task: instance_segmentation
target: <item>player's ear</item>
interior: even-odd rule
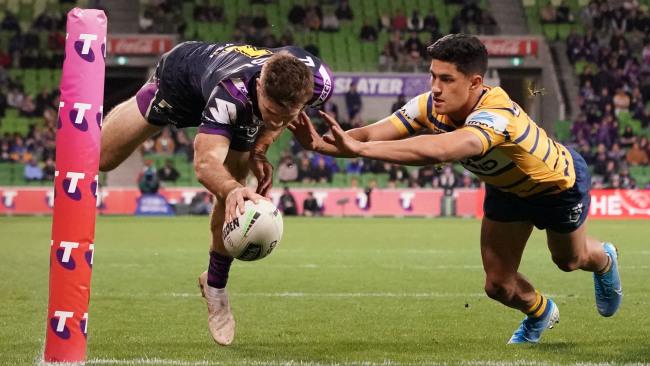
[[[471,82],[470,89],[477,89],[482,88],[483,84],[483,78],[481,75],[477,74],[473,74],[470,79]]]

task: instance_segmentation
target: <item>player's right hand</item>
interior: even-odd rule
[[[263,197],[255,192],[255,191],[248,187],[239,187],[230,191],[226,197],[225,204],[225,218],[226,222],[230,222],[240,214],[243,214],[245,211],[244,205],[246,200],[251,200],[255,203],[258,203],[260,199],[263,199]]]
[[[305,112],[301,112],[297,118],[288,125],[288,129],[293,133],[296,139],[304,149],[311,151],[315,151],[322,139],[314,127],[310,119]]]

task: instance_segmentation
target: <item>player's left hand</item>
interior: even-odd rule
[[[324,136],[324,141],[334,145],[341,151],[349,155],[358,156],[363,143],[349,136],[340,126],[337,121],[325,112],[320,111],[321,115],[330,128],[331,134]]]
[[[273,180],[273,167],[271,163],[266,158],[265,154],[261,153],[257,153],[254,151],[250,153],[249,161],[249,165],[250,169],[253,173],[257,179],[258,183],[256,193],[262,196],[266,197],[268,193],[272,186]]]

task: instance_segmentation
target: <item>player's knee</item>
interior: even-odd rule
[[[514,286],[509,282],[511,281],[488,279],[488,278],[485,283],[484,289],[487,296],[497,301],[506,302],[511,299],[514,293]]]
[[[553,257],[553,260],[557,267],[563,271],[567,272],[571,272],[576,270],[580,268],[580,266],[581,262],[579,257],[571,257],[567,258]]]
[[[99,170],[102,172],[107,172],[112,170],[116,168],[118,164],[115,160],[108,157],[107,158],[105,154],[100,154]]]

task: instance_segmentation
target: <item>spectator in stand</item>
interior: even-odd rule
[[[191,215],[209,215],[212,210],[213,204],[213,196],[207,192],[198,192],[192,199],[190,204],[189,211]]]
[[[436,41],[437,39],[441,37],[440,30],[440,24],[438,18],[434,14],[432,10],[429,10],[429,13],[425,17],[423,21],[423,30],[431,34],[432,38],[432,43]]]
[[[312,180],[317,183],[331,183],[333,174],[331,169],[326,165],[326,160],[322,157],[317,160],[316,166],[312,170],[310,175]]]
[[[451,165],[448,165],[443,168],[443,171],[438,180],[440,186],[444,191],[444,196],[451,196],[457,183],[457,179]]]
[[[419,169],[417,175],[417,186],[421,187],[433,186],[433,181],[436,176],[435,170],[433,166],[424,166]]]
[[[463,188],[478,188],[479,184],[476,179],[474,179],[469,171],[465,170],[464,170],[462,174],[460,186]]]
[[[281,183],[292,182],[298,180],[299,172],[298,168],[292,158],[288,153],[281,160],[278,167],[278,178]]]
[[[288,19],[291,24],[298,26],[303,24],[306,16],[306,12],[304,8],[304,7],[297,3],[296,3],[291,9],[288,15]]]
[[[639,142],[635,141],[632,146],[627,153],[626,159],[630,166],[647,165],[649,162],[647,152],[640,148]]]
[[[423,30],[424,26],[424,22],[418,10],[413,10],[411,16],[408,20],[407,25],[407,29],[410,31],[419,32]]]
[[[159,137],[155,141],[155,145],[154,149],[157,154],[168,155],[172,155],[175,151],[175,143],[172,137],[171,132],[169,128],[164,128]]]
[[[384,11],[385,12],[382,12],[378,19],[378,27],[379,31],[391,31],[391,19],[388,13]]]
[[[390,187],[394,187],[398,183],[404,183],[408,186],[410,186],[410,176],[408,170],[403,166],[395,164],[385,163],[385,169],[388,173],[389,178],[388,181]]]
[[[38,162],[36,158],[31,158],[24,168],[24,179],[29,182],[39,181],[43,180],[43,171]]]
[[[25,95],[23,99],[22,103],[20,107],[20,115],[26,117],[30,117],[35,116],[36,106],[31,96],[29,95]]]
[[[360,95],[357,90],[357,82],[353,81],[350,85],[348,92],[345,95],[345,100],[348,113],[348,121],[355,127],[361,127],[361,121],[360,112],[362,108],[362,100]]]
[[[48,181],[53,181],[55,177],[55,173],[56,169],[54,161],[52,157],[48,157],[45,162],[44,166],[43,167],[43,180]]]
[[[401,32],[407,29],[407,22],[408,22],[407,18],[404,14],[404,12],[400,9],[398,9],[394,17],[392,18],[391,23],[391,28],[393,31],[397,31]]]
[[[587,164],[587,165],[591,166],[593,165],[595,161],[595,157],[591,150],[592,150],[591,147],[587,141],[588,140],[582,140],[580,144],[580,154],[585,160]]]
[[[311,163],[309,159],[305,153],[301,158],[300,161],[298,171],[298,181],[302,182],[303,183],[312,183],[313,181],[311,174]]]
[[[555,8],[552,3],[547,3],[539,12],[539,17],[541,22],[544,23],[555,23],[557,16]]]
[[[324,13],[321,30],[330,32],[334,32],[338,31],[340,26],[339,21],[339,19],[337,18],[335,13],[330,9],[325,9]]]
[[[255,15],[252,19],[251,25],[255,28],[259,33],[259,31],[263,31],[267,28],[269,27],[268,18],[267,20],[266,14],[263,9],[259,8],[258,9]]]
[[[339,5],[335,11],[335,13],[338,19],[342,21],[349,21],[353,20],[354,16],[352,9],[351,9],[347,0],[341,0],[339,4]]]
[[[376,41],[378,36],[377,34],[377,30],[366,20],[364,20],[364,22],[360,32],[360,37],[362,41],[370,42],[374,42]]]
[[[160,181],[165,182],[175,182],[180,178],[180,174],[174,165],[174,161],[171,159],[166,159],[163,167],[158,169],[157,174]]]
[[[629,108],[631,103],[631,99],[629,95],[624,91],[622,87],[616,88],[616,92],[613,98],[614,112],[617,117],[622,112],[629,112]]]
[[[155,194],[158,192],[160,184],[158,179],[154,170],[150,169],[146,169],[140,176],[138,180],[138,185],[139,189],[142,194]]]
[[[317,216],[322,216],[322,209],[315,198],[312,191],[307,192],[307,196],[303,202],[303,215],[308,217]]]
[[[555,21],[558,23],[572,23],[574,20],[573,16],[569,7],[563,0],[557,8]]]
[[[282,194],[279,199],[278,207],[282,213],[286,216],[297,216],[297,205],[294,197],[292,193],[290,192],[289,187],[285,186]]]
[[[596,154],[593,161],[594,168],[593,172],[598,175],[603,176],[605,175],[607,168],[607,163],[608,161],[606,153],[606,146],[602,143],[598,145]]]
[[[358,158],[349,159],[346,165],[346,174],[359,175],[361,174],[364,168],[364,164],[362,159]]]
[[[626,149],[631,148],[636,139],[633,130],[631,126],[626,126],[619,140],[620,142],[620,146],[624,149]]]
[[[0,162],[7,162],[12,161],[11,156],[11,147],[10,142],[8,138],[3,138],[0,142]]]
[[[621,150],[619,144],[615,142],[607,153],[607,157],[612,160],[618,163],[619,163],[625,160],[626,155],[625,151]]]

